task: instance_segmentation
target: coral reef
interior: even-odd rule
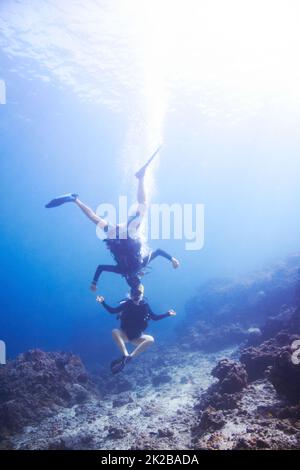
[[[212,355],[193,353],[185,353],[178,362],[178,347],[169,347],[165,349],[154,346],[152,350],[129,365],[126,374],[115,376],[101,370],[97,379],[92,383],[90,379],[83,385],[89,395],[85,401],[70,399],[57,402],[56,394],[48,395],[47,407],[51,408],[50,412],[42,415],[39,411],[30,419],[18,424],[17,428],[6,428],[6,432],[1,435],[0,448],[25,449],[191,449],[191,427],[195,414],[193,407],[200,389],[206,389],[214,380],[211,371],[223,355],[230,356],[233,351],[228,350]],[[42,403],[42,397],[34,395],[31,399],[31,406],[38,409]],[[52,358],[61,356],[38,352],[44,356],[43,364],[52,363]],[[27,381],[23,386],[20,397],[28,397],[30,386]],[[55,379],[68,389],[69,382],[57,375]],[[10,370],[15,370],[15,361],[8,365]],[[70,375],[76,384],[77,373]],[[83,371],[80,367],[78,371],[80,376]],[[19,357],[18,362],[24,362]],[[76,359],[72,356],[71,362]],[[20,398],[19,403],[24,402]],[[26,426],[21,428],[20,424]],[[98,395],[95,391],[96,386]]]
[[[295,337],[291,337],[292,343],[285,347],[280,348],[277,354],[273,365],[268,371],[267,377],[273,385],[279,395],[286,397],[291,403],[299,403],[300,399],[300,369],[299,365],[292,362],[293,351],[292,345],[295,338],[300,340],[300,336]]]
[[[112,376],[108,369],[101,369],[91,378],[79,358],[69,353],[48,353],[38,350],[28,351],[0,368],[0,449],[105,449],[112,450],[133,449],[300,449],[300,353],[300,307],[299,256],[294,256],[272,269],[237,282],[212,282],[199,290],[199,295],[188,304],[188,320],[182,322],[180,329],[180,340],[170,344],[156,344],[147,352],[131,362],[120,375]]]
[[[231,361],[227,359],[222,359],[212,371],[212,375],[219,379],[219,389],[221,393],[225,393],[232,394],[240,391],[247,386],[248,375],[245,369],[241,364]]]
[[[299,405],[294,407],[288,406],[287,402],[281,400],[270,382],[266,379],[255,381],[247,385],[240,392],[222,393],[222,381],[211,386],[205,394],[201,396],[195,408],[197,415],[197,421],[192,430],[192,440],[194,448],[203,449],[298,449],[300,445],[300,434]],[[230,407],[228,405],[230,398]]]
[[[16,360],[8,362],[6,366],[0,368],[0,438],[4,438],[8,434],[19,431],[26,425],[38,422],[44,418],[56,413],[63,407],[70,407],[77,403],[81,403],[87,400],[95,391],[84,367],[79,358],[71,354],[61,353],[47,353],[40,350],[31,350],[19,356]]]
[[[240,362],[234,363],[225,359],[221,360],[211,373],[220,380],[211,386],[200,398],[195,408],[198,414],[197,424],[193,429],[193,441],[196,448],[225,449],[300,449],[300,365],[297,357],[295,362],[295,346],[300,346],[300,335],[294,333],[298,331],[299,308],[295,310],[292,316],[281,325],[285,328],[274,337],[256,346],[249,347],[241,352]]]

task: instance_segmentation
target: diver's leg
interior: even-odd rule
[[[139,205],[146,205],[147,202],[146,197],[145,179],[143,174],[143,176],[138,179],[137,199]]]
[[[148,166],[154,158],[161,148],[159,147],[146,163],[135,175],[137,177],[138,181],[137,197],[138,207],[135,215],[127,224],[127,229],[130,236],[133,237],[136,233],[137,229],[140,227],[142,220],[146,213],[147,209],[147,197],[145,183],[145,174]]]
[[[112,374],[116,374],[122,371],[126,365],[128,363],[131,361],[131,357],[127,350],[125,343],[129,341],[127,336],[124,331],[118,329],[114,329],[112,332],[113,339],[114,339],[116,343],[122,354],[122,357],[112,361],[110,366]]]
[[[78,198],[74,201],[77,205],[88,218],[102,229],[104,229],[108,226],[108,222],[96,214],[90,207],[86,205]]]
[[[130,218],[127,223],[127,231],[128,235],[132,238],[136,237],[138,229],[139,229],[147,211],[148,205],[147,207],[147,202],[146,189],[145,184],[144,175],[138,179],[137,199],[138,205],[135,215]]]
[[[137,339],[132,341],[132,342],[136,347],[132,353],[130,354],[131,358],[137,357],[140,354],[150,347],[154,343],[154,339],[152,336],[143,334],[140,338]]]
[[[135,175],[138,179],[137,200],[139,205],[138,210],[140,217],[143,217],[147,209],[147,201],[145,183],[144,179],[145,175],[145,173],[149,165],[159,151],[161,147],[158,147],[158,148],[146,163]]]
[[[94,277],[91,285],[91,289],[92,291],[96,291],[96,289],[97,283],[100,277],[103,272],[108,272],[118,274],[122,274],[123,276],[123,270],[117,265],[98,265],[98,266],[94,275]]]
[[[114,340],[117,345],[123,356],[129,356],[128,350],[127,350],[125,342],[128,342],[128,338],[127,337],[122,330],[118,329],[113,329],[112,332],[112,336]]]

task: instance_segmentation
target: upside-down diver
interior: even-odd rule
[[[112,336],[121,352],[122,356],[111,363],[111,370],[113,374],[120,372],[132,360],[154,343],[154,338],[144,333],[148,325],[149,320],[157,321],[169,317],[175,316],[176,312],[171,309],[166,314],[157,315],[153,313],[148,303],[143,300],[144,292],[144,288],[142,284],[136,288],[131,290],[129,299],[120,302],[119,306],[113,308],[107,304],[102,296],[98,296],[96,299],[110,314],[119,314],[117,318],[121,320],[120,328],[113,329]],[[134,344],[135,348],[130,354],[127,349],[126,343]]]
[[[106,265],[102,264],[98,265],[91,284],[91,290],[96,292],[98,279],[103,272],[109,272],[121,275],[125,278],[128,284],[132,289],[136,289],[140,284],[143,273],[143,269],[152,261],[159,256],[163,257],[170,261],[175,269],[179,267],[179,261],[174,257],[163,250],[159,249],[150,252],[147,256],[143,256],[142,252],[143,244],[140,236],[138,236],[138,230],[147,210],[147,203],[144,179],[147,168],[160,149],[159,147],[156,151],[146,163],[135,175],[138,180],[138,189],[137,194],[138,208],[134,215],[130,216],[126,223],[113,225],[98,215],[89,207],[79,199],[79,195],[75,193],[65,194],[50,201],[45,208],[50,208],[57,207],[68,202],[72,202],[76,204],[91,221],[99,227],[106,233],[107,237],[104,241],[116,261],[116,265]]]

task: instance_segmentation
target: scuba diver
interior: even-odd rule
[[[103,272],[115,273],[123,276],[131,288],[137,288],[140,284],[144,269],[152,261],[159,256],[163,257],[170,261],[175,269],[179,267],[180,263],[177,259],[160,249],[151,252],[146,256],[142,255],[143,244],[137,232],[145,215],[147,208],[146,193],[144,180],[146,169],[160,150],[160,146],[146,163],[135,175],[138,180],[138,188],[137,195],[138,207],[136,213],[128,218],[127,223],[119,224],[115,226],[110,224],[104,219],[99,216],[89,207],[80,200],[78,194],[74,193],[66,194],[58,197],[50,201],[45,208],[50,208],[57,207],[68,202],[74,202],[92,222],[102,229],[108,235],[104,242],[116,261],[116,265],[99,265],[97,268],[91,284],[91,290],[96,292],[98,279]]]
[[[113,240],[113,242],[109,239],[104,240],[112,253],[117,263],[116,265],[99,265],[96,270],[91,286],[91,291],[96,291],[97,287],[97,283],[101,274],[106,271],[122,275],[126,280],[128,284],[131,288],[136,288],[141,283],[141,277],[144,274],[143,269],[147,267],[149,263],[159,256],[163,257],[172,262],[174,268],[176,269],[179,265],[179,261],[163,250],[158,249],[149,253],[149,255],[142,257],[141,252],[142,248],[142,244],[140,240],[127,238],[128,239]]]
[[[122,357],[111,362],[111,373],[115,374],[123,370],[127,364],[154,343],[154,337],[143,333],[147,328],[149,320],[157,321],[167,317],[176,316],[176,312],[171,309],[166,314],[157,315],[153,313],[148,303],[144,301],[144,286],[140,285],[130,291],[130,298],[120,302],[119,307],[112,307],[107,304],[102,296],[97,296],[96,301],[100,303],[110,314],[119,314],[117,318],[121,320],[120,329],[113,329],[112,334],[113,338],[122,354]],[[136,348],[129,354],[126,347],[126,343],[132,343]]]

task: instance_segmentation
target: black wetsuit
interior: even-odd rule
[[[135,304],[131,299],[119,303],[121,304],[117,307],[111,307],[104,302],[102,304],[106,310],[110,313],[115,314],[120,313],[121,326],[120,324],[121,329],[125,332],[129,340],[131,340],[139,338],[148,325],[148,321],[151,320],[157,321],[170,316],[169,313],[158,315],[154,314],[151,309],[148,303],[142,300],[139,304]]]
[[[115,239],[105,239],[104,241],[112,254],[117,264],[115,265],[98,265],[93,280],[93,284],[97,285],[100,275],[104,272],[109,272],[119,274],[125,277],[128,284],[131,288],[136,288],[141,282],[141,271],[152,261],[158,256],[162,256],[170,261],[172,260],[172,256],[160,249],[155,250],[145,257],[142,257],[142,244],[139,238],[134,238],[129,235],[129,226],[139,215],[138,211],[134,216],[130,217],[127,223],[127,231],[126,238],[121,238],[117,229],[117,235]],[[105,230],[108,231],[108,225]]]

